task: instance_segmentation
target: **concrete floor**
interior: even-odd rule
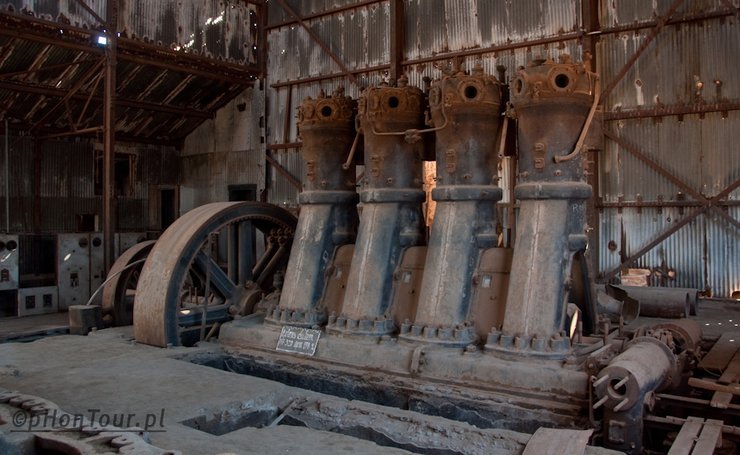
[[[89,416],[94,408],[111,415],[118,413],[133,414],[142,419],[148,414],[159,416],[164,408],[164,431],[150,433],[152,444],[164,449],[180,450],[184,454],[211,454],[234,453],[240,454],[291,453],[311,454],[340,453],[366,454],[389,453],[410,453],[403,450],[377,446],[373,443],[344,435],[290,426],[277,426],[263,429],[245,428],[219,436],[189,428],[179,422],[219,409],[232,409],[262,400],[289,399],[291,394],[307,394],[276,382],[232,373],[173,359],[182,354],[208,350],[204,348],[160,349],[131,342],[131,328],[115,328],[96,332],[87,337],[66,335],[48,338],[29,343],[0,343],[0,388],[15,390],[50,400],[67,412]]]

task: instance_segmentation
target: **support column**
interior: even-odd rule
[[[115,151],[115,104],[117,52],[117,0],[110,0],[107,4],[107,44],[105,52],[105,76],[103,108],[104,112],[104,145],[103,168],[103,234],[104,256],[104,272],[106,275],[113,263],[114,253],[114,230],[115,226],[113,206],[114,192],[114,174],[113,167]]]

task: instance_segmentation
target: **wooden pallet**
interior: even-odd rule
[[[717,447],[721,446],[722,427],[723,421],[709,419],[705,420],[697,417],[688,417],[682,426],[667,455],[712,455]]]

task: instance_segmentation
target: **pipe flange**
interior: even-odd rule
[[[344,95],[344,87],[338,87],[329,98],[322,91],[316,99],[309,97],[303,100],[298,109],[298,124],[299,130],[306,129],[316,126],[326,127],[333,126],[348,128],[353,127],[355,114],[357,110],[357,102],[350,97]]]
[[[580,102],[590,104],[595,96],[595,83],[598,75],[587,70],[582,63],[573,63],[569,55],[563,53],[557,62],[550,59],[544,60],[533,60],[527,67],[519,69],[510,85],[511,100],[515,110],[531,104],[549,100],[560,103],[565,98],[571,102]]]

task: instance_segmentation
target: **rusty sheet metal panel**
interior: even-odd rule
[[[16,11],[20,11],[24,9],[34,14],[36,17],[51,21],[68,20],[70,24],[78,27],[95,28],[99,25],[99,22],[75,0],[60,0],[56,1],[42,0],[3,0],[4,6],[11,5]],[[86,0],[85,2],[100,18],[105,18],[107,13],[107,2],[104,0]]]
[[[168,0],[155,2],[135,0],[121,3],[119,14],[119,30],[130,37],[147,40],[172,49],[216,59],[222,59],[241,64],[255,63],[257,50],[257,17],[255,7],[242,1],[230,0],[198,0],[182,1]]]
[[[386,64],[389,60],[389,7],[387,1],[348,10],[329,16],[307,21],[311,28],[344,63],[350,69],[366,68]],[[271,30],[267,38],[270,44],[270,54],[267,71],[268,76],[278,78],[268,83],[281,82],[339,72],[340,68],[300,25],[294,24]],[[347,93],[353,97],[357,94]]]
[[[607,98],[605,104],[607,110],[649,108],[661,105],[690,104],[700,102],[714,103],[738,98],[737,88],[740,84],[740,77],[737,73],[734,59],[727,57],[740,54],[740,42],[737,38],[737,19],[729,18],[725,20],[711,20],[683,25],[679,28],[675,26],[667,26],[649,46]],[[628,32],[603,36],[597,50],[601,58],[600,70],[605,83],[609,83],[646,39],[651,30],[643,29],[636,32]],[[648,6],[650,2],[639,2]]]
[[[406,0],[406,59],[425,57],[439,53],[537,39],[574,31],[579,29],[580,1],[566,2],[555,0],[530,0],[511,2],[494,2],[487,0]]]

